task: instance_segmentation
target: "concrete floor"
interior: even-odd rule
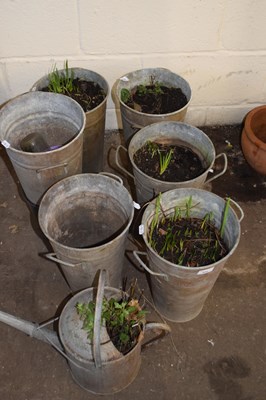
[[[225,175],[213,182],[212,191],[223,197],[230,196],[243,208],[245,216],[241,224],[242,233],[239,246],[222,271],[199,316],[190,322],[182,323],[170,323],[172,334],[143,349],[141,368],[138,375],[132,384],[121,392],[105,398],[116,400],[128,399],[219,400],[264,400],[266,396],[266,252],[265,230],[266,222],[266,180],[250,168],[245,161],[239,146],[240,126],[203,128],[213,141],[217,152],[227,152],[229,164]],[[0,147],[0,175],[1,179],[0,200],[0,246],[1,276],[0,309],[21,318],[40,323],[58,314],[60,306],[69,295],[70,291],[56,264],[41,257],[48,249],[39,229],[36,218],[22,198],[19,185],[4,149]],[[0,399],[7,400],[78,400],[93,399],[97,397],[79,387],[73,380],[65,359],[50,346],[0,322]],[[128,186],[127,178],[116,171],[114,163],[114,149],[121,140],[121,133],[109,130],[106,134],[106,165],[105,169],[121,175]],[[145,274],[135,267],[129,258],[125,258],[124,272],[129,279],[136,277],[147,298],[152,300]],[[149,318],[161,321],[160,317],[151,310]],[[132,238],[130,234],[127,247],[132,250]]]

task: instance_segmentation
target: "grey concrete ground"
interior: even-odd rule
[[[265,236],[266,216],[266,179],[255,172],[246,164],[239,146],[240,126],[227,127],[214,127],[204,129],[214,142],[217,152],[227,152],[229,163],[227,173],[212,184],[212,191],[224,197],[229,196],[236,200],[243,209],[245,216],[241,224],[242,232],[239,246],[222,271],[200,315],[192,321],[184,323],[170,323],[172,334],[143,349],[141,367],[138,375],[132,384],[121,392],[105,398],[116,400],[126,399],[221,400],[264,400],[266,396],[266,244]],[[19,185],[4,149],[0,147],[0,246],[1,274],[0,309],[21,318],[40,323],[58,314],[60,306],[71,293],[56,264],[39,256],[49,250],[38,228],[36,218],[22,198]],[[4,324],[0,322],[0,400],[84,400],[98,397],[85,391],[74,382],[65,359],[50,346]],[[106,132],[106,169],[122,176],[127,187],[128,179],[117,171],[114,164],[114,149],[121,140],[121,134],[116,131]],[[130,258],[125,258],[124,273],[129,279],[136,277],[147,298],[152,299],[145,274],[133,265]],[[130,234],[127,249],[135,248]],[[160,317],[150,309],[152,318],[161,321]]]

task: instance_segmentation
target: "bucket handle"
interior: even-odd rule
[[[134,181],[135,183],[135,177],[120,164],[119,153],[120,153],[120,149],[124,150],[127,154],[128,152],[128,151],[123,145],[119,145],[116,150],[115,157],[115,162],[117,167],[121,170],[127,175],[131,177]]]
[[[55,261],[57,263],[62,264],[69,267],[75,267],[79,265],[80,265],[80,263],[74,264],[58,259],[56,253],[46,253],[48,254],[44,254],[44,257],[52,261]]]
[[[231,203],[233,203],[233,204],[237,209],[240,213],[240,217],[239,217],[236,215],[238,219],[239,223],[243,220],[244,216],[244,212],[240,205],[237,202],[230,198],[230,202],[230,206],[232,205]]]
[[[122,185],[123,185],[123,180],[118,176],[114,174],[107,172],[100,172],[99,175],[103,175],[109,177],[110,177],[116,180]]]
[[[143,262],[139,256],[142,255],[148,256],[146,252],[143,252],[134,250],[133,253],[134,256],[141,265],[148,273],[152,275],[157,276],[163,277],[165,281],[168,281],[169,279],[168,275],[161,273],[157,273],[149,269],[145,263]]]
[[[67,169],[68,163],[64,162],[64,163],[51,166],[49,166],[37,169],[36,172],[38,174],[39,174],[44,171],[48,170],[52,170],[56,168],[63,167],[65,172],[66,173],[67,173]]]
[[[215,158],[215,163],[218,158],[223,157],[224,159],[224,166],[222,171],[213,176],[209,179],[205,181],[205,185],[206,184],[216,179],[225,173],[227,169],[228,164],[227,155],[225,153],[222,153],[218,154]]]

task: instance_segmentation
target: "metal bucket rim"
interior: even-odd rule
[[[81,173],[83,174],[78,174],[67,177],[57,182],[48,189],[42,198],[40,204],[38,212],[38,218],[39,224],[43,232],[50,242],[54,243],[58,245],[64,249],[74,249],[78,253],[84,253],[90,251],[103,249],[111,243],[117,241],[123,236],[130,226],[134,216],[134,203],[132,198],[129,192],[125,187],[117,181],[110,177],[96,173]],[[131,201],[131,212],[129,216],[128,215],[128,220],[123,230],[116,236],[111,240],[101,245],[97,246],[93,246],[86,248],[76,248],[67,246],[59,242],[52,237],[50,235],[43,223],[44,217],[42,214],[45,201],[48,201],[47,198],[52,192],[52,190],[56,190],[56,186],[58,186],[68,180],[77,179],[75,178],[80,177],[85,180],[85,179],[90,177],[91,175],[100,179],[107,180],[118,186],[120,190],[124,190],[128,199],[130,205]],[[49,201],[47,204],[47,210],[51,203]],[[119,197],[116,199],[119,200]],[[57,261],[60,263],[60,260]],[[89,186],[88,191],[89,193]]]
[[[118,80],[117,91],[117,95],[120,105],[124,107],[133,114],[139,115],[143,115],[155,118],[158,117],[158,118],[167,117],[180,113],[188,107],[192,99],[192,92],[191,87],[188,81],[180,75],[166,68],[162,68],[158,67],[160,68],[144,68],[129,72],[127,74],[123,74]],[[169,113],[161,114],[156,114],[144,113],[140,111],[135,110],[128,106],[121,100],[119,83],[121,79],[121,78],[126,77],[131,74],[135,72],[136,73],[141,71],[167,71],[172,74],[176,76],[186,84],[189,89],[190,94],[189,99],[188,99],[186,104],[181,108],[175,111]]]
[[[106,102],[110,92],[110,87],[107,81],[102,75],[95,71],[84,68],[76,67],[72,67],[68,69],[71,71],[77,72],[77,75],[74,77],[78,77],[78,71],[80,70],[86,72],[91,73],[95,75],[102,80],[103,80],[106,86],[106,90],[104,89],[106,91],[104,100],[96,107],[93,109],[84,113],[87,114],[85,115],[89,114],[100,107]],[[37,90],[37,88],[38,84],[42,82],[43,80],[48,79],[49,73],[44,75],[34,83],[29,92],[34,92],[41,91],[43,90]],[[62,68],[57,71],[61,73],[65,70]],[[49,92],[47,93],[51,93],[53,92]]]
[[[133,168],[137,170],[139,174],[146,178],[147,176],[151,182],[167,184],[180,183],[184,184],[188,183],[192,183],[196,181],[200,178],[208,173],[212,167],[215,161],[216,152],[213,144],[209,137],[205,133],[199,129],[195,127],[188,124],[176,121],[164,121],[152,124],[151,124],[140,129],[132,138],[129,144],[128,150],[128,154],[133,167]],[[144,130],[148,130],[152,127],[156,125],[164,125],[166,124],[181,125],[185,126],[189,128],[194,128],[202,134],[203,134],[204,139],[207,139],[213,151],[212,158],[211,162],[209,164],[201,174],[192,179],[185,181],[165,181],[158,179],[152,177],[146,174],[140,169],[138,167],[135,163],[133,158],[136,151],[132,155],[130,150],[134,143],[137,138],[142,135]],[[186,142],[183,143],[186,144]]]
[[[222,258],[214,263],[209,264],[201,267],[188,267],[176,264],[169,261],[160,256],[150,245],[147,240],[147,236],[144,229],[144,233],[142,236],[149,252],[153,254],[156,258],[165,263],[166,267],[174,269],[178,269],[186,271],[190,271],[191,273],[200,271],[204,270],[213,269],[218,265],[225,261],[233,254],[239,243],[240,239],[241,232],[241,228],[240,223],[234,210],[231,206],[230,211],[232,212],[234,219],[238,227],[238,234],[234,244],[227,254]],[[170,190],[173,192],[176,191],[184,191],[182,190],[190,191],[205,192],[212,196],[224,201],[224,199],[214,193],[210,192],[206,190],[195,188],[179,188]],[[146,212],[150,204],[149,204],[144,212],[141,223],[145,226],[143,222]],[[168,271],[166,272],[170,275],[175,275]],[[149,203],[155,203],[155,199]],[[146,218],[146,225],[148,225],[148,222]]]
[[[36,155],[41,155],[39,156],[46,155],[46,157],[48,153],[52,153],[59,152],[63,150],[75,141],[79,139],[84,130],[86,123],[86,117],[85,113],[79,103],[73,99],[67,96],[64,96],[69,99],[63,101],[68,102],[73,106],[74,105],[81,112],[82,118],[82,124],[77,133],[70,141],[59,148],[52,150],[48,152],[40,152],[36,153],[25,152],[19,149],[13,148],[11,142],[7,150],[19,154],[23,154],[27,153],[28,157],[36,157]],[[24,97],[42,97],[59,98],[60,94],[56,93],[46,92],[41,92],[30,92],[24,93],[15,97],[6,103],[2,110],[5,111],[5,107],[10,104],[14,106],[18,102]],[[2,141],[5,137],[5,134],[1,139]],[[57,113],[60,114],[60,112]],[[0,112],[1,114],[1,109]]]

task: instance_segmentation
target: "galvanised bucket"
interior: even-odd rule
[[[240,223],[244,215],[242,210],[239,205],[232,200],[231,201],[238,209],[241,215],[239,219],[234,211],[230,206],[223,238],[229,250],[228,254],[223,258],[215,263],[200,267],[188,267],[177,265],[166,260],[157,254],[148,242],[148,233],[155,210],[156,198],[147,207],[143,214],[142,221],[143,238],[146,246],[146,252],[141,252],[135,251],[134,254],[138,261],[146,270],[150,275],[152,295],[155,306],[160,313],[168,320],[176,322],[182,322],[189,321],[196,317],[201,311],[207,298],[225,263],[237,248],[240,238]],[[173,214],[175,207],[185,207],[191,195],[192,199],[191,217],[203,218],[208,212],[213,212],[213,221],[217,228],[220,228],[225,205],[225,200],[214,194],[205,190],[189,188],[181,188],[168,191],[161,195],[161,206],[163,210],[167,210],[167,214]],[[140,256],[147,255],[149,267],[143,262]]]
[[[0,135],[2,143],[5,147],[26,196],[33,204],[38,204],[41,198],[48,188],[56,182],[64,178],[82,172],[82,158],[83,132],[85,124],[85,115],[80,105],[75,101],[68,97],[53,93],[35,92],[30,92],[19,96],[8,102],[0,111]],[[33,153],[22,151],[20,143],[29,133],[38,133],[44,137],[49,146],[59,145],[60,147],[54,150],[43,152]]]
[[[145,69],[137,70],[129,73],[121,77],[118,81],[116,88],[116,94],[119,101],[124,135],[126,144],[128,145],[132,137],[138,130],[143,128],[148,125],[158,122],[165,121],[184,121],[188,106],[191,100],[191,89],[189,83],[183,78],[170,70],[163,68],[147,68]],[[187,97],[187,104],[182,108],[174,112],[166,114],[148,114],[133,109],[127,106],[121,99],[121,90],[124,88],[130,91],[138,85],[142,84],[147,86],[150,82],[151,76],[156,81],[158,81],[166,86],[180,88]]]
[[[132,138],[127,151],[121,144],[116,151],[116,165],[135,181],[137,201],[141,204],[151,200],[160,193],[173,189],[189,187],[196,188],[203,188],[204,185],[212,181],[225,173],[227,168],[227,157],[225,153],[221,153],[216,156],[214,145],[207,135],[199,129],[190,125],[181,122],[169,121],[157,123],[148,126],[138,131]],[[149,141],[154,141],[161,144],[174,145],[179,145],[184,146],[194,151],[200,159],[205,169],[205,171],[195,178],[185,181],[180,181],[168,182],[150,177],[138,168],[134,160],[134,156],[137,151],[145,145]],[[133,175],[120,164],[119,157],[119,152],[121,148],[128,153],[131,164],[133,168]],[[216,160],[222,156],[224,163],[222,170],[207,179],[207,176],[214,166]]]
[[[81,68],[69,68],[70,73],[74,71],[74,78],[84,79],[86,81],[91,81],[98,84],[104,91],[106,95],[105,99],[95,108],[85,113],[86,117],[86,121],[83,139],[84,139],[83,152],[83,172],[95,173],[103,170],[104,135],[105,130],[106,108],[107,99],[109,94],[109,86],[106,80],[99,74],[93,71]],[[41,90],[49,85],[49,81],[48,74],[35,83],[31,89],[33,91]],[[63,74],[64,70],[59,70],[59,73]]]
[[[98,278],[99,269],[107,269],[107,284],[114,287],[120,287],[122,283],[122,272],[124,261],[125,248],[128,231],[134,215],[134,203],[128,191],[122,184],[122,180],[114,175],[106,176],[102,174],[80,174],[62,180],[50,188],[44,196],[40,204],[38,219],[43,233],[47,237],[55,252],[46,256],[48,258],[60,264],[63,273],[72,291],[80,290],[93,285]]]

